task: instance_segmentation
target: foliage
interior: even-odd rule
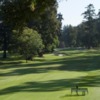
[[[86,8],[87,10],[83,13],[84,17],[86,20],[85,28],[86,34],[86,39],[87,43],[86,47],[89,48],[93,47],[93,40],[95,33],[95,25],[94,21],[95,15],[95,10],[93,4],[89,4]]]
[[[91,20],[92,22],[95,17],[95,10],[93,4],[89,4],[86,8],[86,11],[83,13],[81,14],[84,15],[84,20],[85,18],[87,22],[90,23],[91,23]]]
[[[59,42],[58,43],[57,31],[59,24],[58,26],[57,13],[57,1],[55,0],[43,0],[45,1],[39,0],[0,0],[0,18],[2,18],[2,22],[6,25],[12,27],[13,30],[17,30],[17,36],[15,35],[14,37],[14,33],[12,34],[11,35],[10,44],[7,49],[9,49],[10,52],[12,48],[16,53],[16,50],[14,49],[17,45],[18,48],[20,45],[18,41],[19,40],[14,38],[18,38],[20,32],[21,34],[23,30],[23,27],[28,26],[28,23],[34,21],[38,22],[38,27],[35,22],[34,23],[35,26],[33,27],[31,27],[39,32],[37,33],[40,33],[43,40],[44,46],[45,44],[44,49],[46,51],[51,51],[57,46]]]
[[[63,31],[63,38],[67,47],[75,47],[76,45],[77,32],[76,28],[71,26],[71,25],[67,26],[64,26]]]
[[[8,25],[8,23],[14,27],[15,29],[15,27],[19,29],[20,28],[22,27],[31,20],[35,17],[36,18],[40,16],[48,6],[51,6],[55,4],[56,2],[56,0],[52,0],[52,1],[50,0],[46,1],[48,0],[41,1],[43,0],[1,0],[2,4],[1,5],[1,9],[3,16],[3,21],[7,23]]]
[[[40,18],[34,19],[30,22],[28,26],[33,28],[34,29],[38,31],[38,33],[40,33],[43,40],[43,43],[45,47],[44,46],[44,51],[47,52],[51,52],[54,48],[58,46],[59,43],[58,38],[59,23],[58,19],[57,18],[57,4],[49,7],[47,7],[47,9],[41,14],[42,15],[38,17]]]
[[[27,26],[28,27],[30,22],[34,22],[33,23],[32,27],[30,27],[38,31],[39,34],[40,32],[43,42],[44,46],[45,44],[44,51],[52,51],[58,44],[58,39],[57,35],[58,29],[59,24],[58,26],[57,13],[57,1],[55,0],[50,1],[52,0],[50,0],[46,1],[48,0],[41,1],[43,0],[1,0],[1,2],[2,2],[0,6],[2,15],[2,21],[9,26],[14,27],[11,29],[16,30],[20,33],[23,33],[20,31],[23,31],[23,27]],[[12,45],[12,40],[11,43]]]
[[[15,34],[13,36],[14,41],[12,42],[16,43],[12,45],[11,43],[11,46],[14,48],[12,50],[16,50],[13,52],[18,52],[22,54],[25,58],[27,60],[28,59],[32,59],[33,56],[37,54],[38,51],[41,52],[44,46],[43,47],[41,36],[37,33],[38,32],[34,30],[27,27],[24,27],[24,28],[21,34],[18,36],[18,32],[17,35],[15,31]],[[14,49],[15,46],[16,48]],[[17,48],[17,50],[15,49]]]
[[[6,53],[8,49],[11,37],[11,28],[12,27],[8,26],[2,22],[0,22],[0,47],[2,51],[3,49],[3,56],[1,57],[6,58],[7,56],[7,54]]]
[[[66,26],[63,28],[63,39],[66,45],[67,46],[71,46],[69,47],[73,46],[71,45],[81,47],[85,47],[89,49],[91,48],[98,47],[100,46],[100,13],[99,11],[96,17],[95,10],[93,4],[89,4],[86,8],[86,11],[81,15],[84,15],[84,19],[85,19],[82,23],[75,27],[71,26],[72,27]]]

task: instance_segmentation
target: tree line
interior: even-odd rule
[[[71,25],[62,27],[64,28],[61,31],[61,24],[62,26],[61,19],[62,21],[62,16],[61,14],[57,14],[58,3],[57,1],[59,0],[43,0],[45,1],[39,0],[0,0],[0,50],[4,51],[3,52],[3,58],[6,58],[7,56],[7,52],[12,53],[17,53],[24,56],[23,57],[27,60],[30,59],[32,60],[33,56],[37,55],[41,57],[42,57],[44,53],[51,52],[57,47],[62,44],[64,47],[64,45],[67,47],[84,47],[88,48],[88,49],[92,47],[96,47],[100,46],[100,10],[97,15],[96,13],[95,15],[95,10],[93,4],[89,4],[86,8],[86,11],[81,15],[83,15],[85,20],[79,25],[75,27],[71,26]]]
[[[26,60],[28,59],[32,59],[33,56],[37,54],[42,57],[44,52],[52,52],[59,44],[58,34],[60,29],[60,22],[57,17],[57,10],[58,4],[57,0],[18,0],[0,0],[0,50],[3,50],[3,58],[6,58],[7,56],[7,52],[12,53],[18,53],[24,56]]]
[[[93,5],[94,4],[90,4],[86,7],[86,11],[82,13],[83,17],[84,17],[84,21],[80,24],[78,26],[74,27],[70,25],[66,26],[63,27],[62,34],[63,41],[65,46],[68,47],[84,47],[89,49],[92,48],[96,47],[100,47],[100,9],[96,15],[95,10],[95,9]]]

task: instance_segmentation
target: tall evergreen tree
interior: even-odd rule
[[[70,25],[68,26],[63,28],[63,38],[66,43],[65,43],[67,47],[75,47],[76,46],[77,32],[76,27],[74,27]]]
[[[43,42],[45,46],[44,50],[45,52],[49,52],[53,51],[53,50],[58,44],[59,43],[57,34],[59,29],[59,21],[57,19],[57,4],[54,5],[49,7],[47,7],[47,9],[38,17],[40,18],[35,19],[29,23],[29,27],[33,27],[33,29],[37,30],[39,34],[40,33],[41,34],[43,41]]]
[[[97,35],[96,36],[98,46],[100,46],[100,9],[97,15],[96,24]]]
[[[60,41],[59,46],[60,48],[64,47],[64,43],[62,35],[62,24],[63,16],[60,12],[58,15],[59,27],[58,33],[59,43]]]
[[[86,25],[85,29],[86,37],[87,45],[86,46],[88,49],[92,47],[93,46],[93,42],[94,30],[94,22],[95,14],[95,10],[93,4],[89,4],[86,8],[86,11],[82,14],[84,15],[84,19],[86,19],[85,24]]]

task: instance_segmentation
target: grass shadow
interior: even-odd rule
[[[36,73],[45,73],[53,70],[66,71],[79,71],[79,72],[83,71],[81,72],[86,71],[86,72],[89,71],[100,70],[100,62],[99,64],[100,59],[100,55],[93,55],[89,56],[78,56],[70,58],[62,57],[64,58],[58,59],[47,61],[44,60],[44,61],[38,63],[34,62],[30,64],[31,63],[24,64],[19,61],[8,62],[4,64],[5,63],[1,63],[0,69],[2,70],[3,69],[14,69],[10,71],[11,72],[3,73],[1,71],[0,75],[3,76],[21,75]]]
[[[24,64],[18,61],[18,63],[14,63],[17,61],[10,63],[11,59],[8,60],[8,63],[1,63],[0,68],[0,70],[4,69],[2,70],[14,69],[9,72],[3,73],[1,71],[0,76],[7,76],[22,75],[38,73],[45,73],[49,71],[57,70],[62,71],[75,71],[79,72],[83,71],[85,72],[97,70],[100,70],[100,55],[94,55],[96,54],[92,52],[91,56],[77,56],[69,58],[65,57],[61,58],[62,59],[58,59],[47,61],[43,60],[42,62],[38,63]],[[86,76],[73,79],[68,79],[52,80],[40,82],[27,82],[20,85],[14,86],[13,86],[0,90],[0,95],[3,95],[18,92],[47,92],[58,91],[68,89],[74,86],[78,83],[80,87],[100,87],[100,75],[94,76]]]
[[[97,86],[95,87],[100,87],[100,75],[96,76],[91,76],[85,77],[81,77],[74,79],[67,79],[51,80],[47,81],[35,82],[27,82],[20,85],[14,86],[13,86],[0,90],[0,93],[1,95],[10,94],[18,92],[51,92],[55,91],[66,90],[70,91],[71,94],[70,88],[76,85],[78,81],[79,87],[93,87]],[[69,94],[68,96],[70,96]],[[89,92],[89,89],[88,90]]]
[[[79,97],[84,96],[86,95],[82,95],[72,94],[67,94],[63,96],[61,96],[61,98],[72,97]]]

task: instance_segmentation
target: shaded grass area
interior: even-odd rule
[[[41,61],[38,59],[34,59],[36,60],[30,63],[21,63],[24,61],[16,61],[18,60],[10,61],[11,62],[7,61],[7,63],[3,63],[1,62],[0,70],[1,69],[14,69],[11,72],[2,74],[1,72],[0,75],[4,76],[9,75],[18,74],[16,75],[21,75],[35,73],[42,73],[54,70],[65,71],[65,70],[68,71],[88,71],[99,70],[100,68],[100,57],[99,53],[98,55],[92,55],[92,53],[89,57],[86,53],[86,55],[74,56],[72,56],[68,57],[70,56],[64,57],[58,57],[58,59],[55,58],[57,58],[56,56],[53,60],[51,59],[46,61],[42,59],[46,59],[44,58],[40,58],[43,60]],[[49,55],[48,57],[53,57],[53,55]]]
[[[99,97],[97,93],[98,91],[94,88],[98,87],[99,91],[100,89],[100,51],[96,50],[91,50],[93,51],[85,51],[81,52],[73,51],[63,51],[67,53],[69,52],[71,54],[63,57],[55,56],[53,54],[45,55],[44,58],[35,58],[34,61],[29,61],[29,63],[25,63],[25,61],[21,59],[21,60],[15,58],[11,59],[8,59],[4,61],[2,59],[0,62],[0,99],[4,100],[8,100],[9,95],[11,98],[11,100],[17,100],[17,99],[22,100],[22,98],[20,99],[22,93],[26,94],[28,96],[28,100],[38,100],[50,100],[46,98],[49,96],[52,100],[66,100],[64,99],[73,100],[86,100],[87,97],[88,99],[89,100],[95,100],[90,97],[91,96],[95,96]],[[80,87],[85,87],[90,88],[90,95],[89,95],[87,95],[85,99],[80,96],[81,97],[77,97],[74,93],[73,97],[71,94],[70,96],[70,88],[75,86],[77,83],[79,86]],[[13,98],[12,94],[15,95],[16,99]],[[30,93],[29,97],[28,94],[28,93]],[[38,97],[39,95],[40,97],[40,98]],[[24,96],[23,99],[25,99]],[[94,94],[91,93],[93,92]],[[52,98],[51,96],[52,93]],[[62,94],[63,92],[63,96]],[[44,96],[45,94],[45,98]]]
[[[0,91],[0,93],[1,95],[13,93],[21,91],[19,92],[47,92],[58,91],[69,88],[76,85],[77,83],[81,88],[82,86],[87,87],[100,87],[100,75],[96,76],[94,76],[82,77],[74,79],[66,79],[54,80],[39,82],[27,82],[23,84],[15,86],[9,87]]]

